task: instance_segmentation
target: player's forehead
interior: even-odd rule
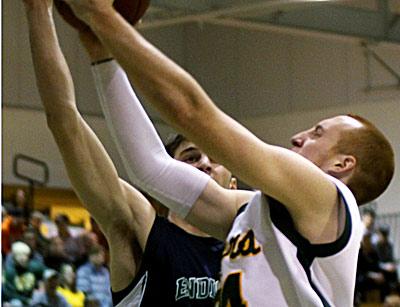
[[[346,129],[359,128],[363,127],[363,124],[356,119],[350,116],[344,115],[340,115],[338,116],[337,116],[321,120],[314,126],[319,126],[325,129],[326,130],[337,130]]]

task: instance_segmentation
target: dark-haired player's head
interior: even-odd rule
[[[177,134],[166,143],[165,147],[169,155],[175,159],[186,163],[191,165],[204,172],[211,176],[218,184],[225,188],[236,188],[236,179],[232,177],[232,173],[223,166],[215,161],[203,152],[198,146],[181,135]]]

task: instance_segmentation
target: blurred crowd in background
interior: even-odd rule
[[[24,190],[18,189],[12,201],[2,204],[2,306],[71,306],[76,307],[91,306],[108,307],[112,306],[109,271],[108,266],[108,249],[106,241],[95,221],[91,218],[91,230],[71,225],[68,215],[59,213],[52,221],[49,216],[38,211],[29,212],[27,216],[24,204],[26,197]]]
[[[90,230],[72,225],[67,214],[58,214],[52,219],[47,215],[38,211],[31,211],[27,216],[24,204],[26,197],[24,190],[18,188],[11,202],[2,202],[2,306],[68,306],[77,307],[92,306],[107,307],[112,306],[110,283],[110,276],[108,266],[108,248],[106,240],[95,221],[92,218]],[[390,238],[390,228],[386,225],[378,225],[375,221],[376,216],[374,210],[363,210],[362,217],[364,228],[364,234],[359,255],[354,306],[360,306],[367,302],[377,302],[385,306],[400,306],[400,289],[397,263]]]
[[[390,239],[390,234],[391,228],[387,225],[377,225],[376,220],[376,214],[374,210],[369,209],[362,211],[362,219],[364,230],[358,261],[355,300],[355,306],[358,306],[365,302],[379,302],[387,306],[400,306],[400,288],[398,274],[398,264],[394,254],[393,244]]]

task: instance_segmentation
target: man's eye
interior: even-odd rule
[[[198,160],[196,156],[191,156],[184,158],[183,161],[186,162],[193,163],[197,161]]]
[[[315,130],[314,128],[313,135],[316,136],[321,136],[322,134],[322,129],[320,128],[316,128]]]

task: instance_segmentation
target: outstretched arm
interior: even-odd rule
[[[110,130],[127,170],[130,179],[140,187],[172,209],[182,217],[186,217],[194,203],[198,204],[203,198],[198,199],[208,185],[213,192],[214,202],[224,206],[224,210],[218,210],[219,214],[212,215],[214,218],[198,224],[192,217],[191,213],[187,219],[207,232],[215,236],[223,239],[236,212],[235,202],[230,198],[240,194],[242,198],[245,193],[248,198],[248,193],[224,190],[213,182],[209,183],[209,176],[186,164],[171,158],[167,153],[157,133],[135,94],[125,73],[115,61],[110,60],[110,56],[104,53],[104,47],[90,31],[80,37],[93,61],[92,69],[101,104]],[[228,197],[229,201],[219,201],[226,193],[233,196]],[[204,210],[202,215],[209,214],[210,210]],[[232,218],[227,218],[226,214],[230,214]],[[238,201],[245,201],[238,198]]]
[[[197,82],[186,72],[169,59],[148,42],[115,11],[108,0],[65,0],[73,6],[75,13],[88,23],[92,29],[108,48],[126,71],[131,81],[150,103],[155,106],[167,121],[197,144],[211,156],[224,165],[249,185],[261,189],[264,193],[273,197],[285,204],[293,217],[299,231],[308,237],[318,238],[318,232],[323,233],[336,209],[337,196],[335,186],[316,165],[298,155],[285,149],[264,143],[238,123],[218,109]]]
[[[85,206],[98,223],[108,240],[111,254],[111,279],[113,290],[119,290],[127,286],[132,280],[136,272],[136,261],[141,254],[140,249],[134,250],[133,244],[136,240],[143,251],[155,214],[149,202],[136,190],[128,184],[120,179],[112,162],[99,140],[83,119],[77,110],[72,79],[66,62],[58,43],[52,15],[52,0],[24,0],[29,26],[29,31],[32,54],[38,88],[46,114],[48,125],[56,141],[62,156],[70,179],[74,189]]]

